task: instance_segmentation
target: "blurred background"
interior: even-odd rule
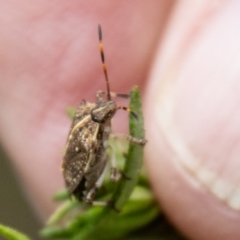
[[[0,146],[0,164],[1,162],[0,171],[0,176],[1,180],[0,181],[0,223],[16,229],[28,235],[31,239],[38,240],[43,239],[39,237],[38,233],[42,226],[39,220],[33,211],[24,194],[21,190],[20,184],[18,184],[18,178],[15,174],[13,168],[12,170],[11,164],[2,148]],[[3,239],[0,235],[0,240]]]

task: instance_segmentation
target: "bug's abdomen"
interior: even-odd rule
[[[71,130],[69,135],[64,158],[63,165],[63,173],[67,189],[70,195],[72,194],[81,182],[87,170],[89,163],[90,159],[93,155],[92,154],[98,146],[98,141],[96,141],[96,137],[98,129],[98,124],[88,120],[88,116],[84,117],[78,122],[75,125]],[[85,122],[84,127],[82,125],[83,122]]]
[[[82,178],[84,175],[84,173],[88,158],[88,154],[85,152],[80,152],[72,158],[67,160],[68,159],[64,159],[67,164],[63,164],[63,173],[67,189],[70,195],[73,192],[78,185],[82,179]]]

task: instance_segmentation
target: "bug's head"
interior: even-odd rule
[[[117,109],[116,103],[114,101],[110,100],[111,101],[100,102],[102,103],[97,104],[95,108],[92,109],[91,113],[91,117],[93,121],[99,123],[103,123],[108,120],[112,118],[115,113]]]

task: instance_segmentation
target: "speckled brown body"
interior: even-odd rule
[[[107,141],[109,137],[111,126],[111,119],[116,109],[108,108],[108,102],[103,100],[101,97],[97,104],[89,103],[83,100],[76,111],[70,130],[67,143],[62,167],[65,181],[69,194],[73,194],[79,199],[86,196],[91,190],[95,188],[95,184],[103,172],[108,160],[106,149],[108,146]],[[94,111],[98,110],[99,108],[108,115],[101,123],[96,122],[92,120]]]

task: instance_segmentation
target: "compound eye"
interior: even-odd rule
[[[106,118],[104,114],[101,114],[103,113],[96,110],[95,110],[91,112],[91,117],[92,121],[99,123],[103,123],[105,119]]]
[[[101,119],[99,119],[97,115],[95,115],[92,111],[91,116],[92,121],[99,123],[101,123]]]
[[[97,122],[97,118],[96,117],[92,112],[91,116],[92,120],[96,122]]]

